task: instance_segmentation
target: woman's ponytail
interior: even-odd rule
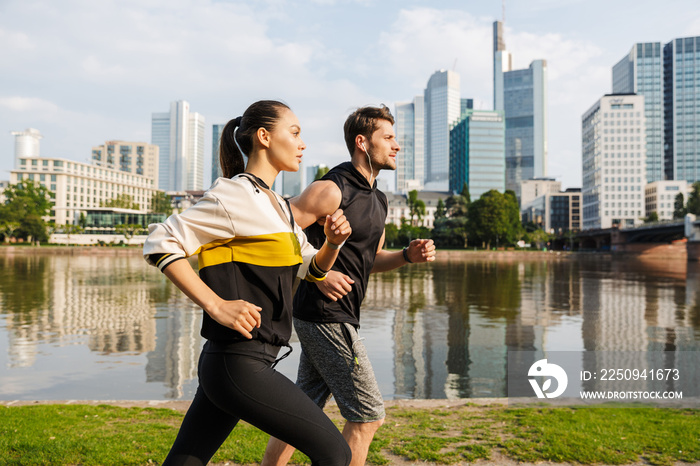
[[[243,155],[241,152],[240,146],[236,140],[237,130],[241,125],[242,117],[238,117],[229,121],[225,126],[220,139],[219,156],[219,161],[223,176],[229,178],[243,172],[245,167]]]

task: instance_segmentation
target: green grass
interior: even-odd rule
[[[657,465],[700,461],[700,410],[639,407],[631,408],[592,407],[520,408],[497,406],[474,406],[469,404],[445,409],[387,408],[387,420],[376,436],[369,453],[368,464],[388,465],[397,457],[412,461],[442,464],[472,463],[480,459],[507,457],[517,461],[536,462],[544,461],[589,464],[627,464],[641,461]],[[122,408],[105,405],[35,405],[0,407],[0,465],[136,465],[159,464],[166,455],[182,420],[183,413],[163,408]],[[220,463],[259,464],[269,436],[245,423],[239,423],[212,461]],[[297,451],[292,461],[296,464],[309,464],[308,459]],[[331,409],[328,414],[341,426],[337,409]]]

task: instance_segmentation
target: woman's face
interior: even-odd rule
[[[290,110],[285,108],[281,110],[279,119],[274,129],[270,133],[270,140],[269,153],[271,154],[270,163],[280,171],[298,171],[302,160],[302,153],[306,146],[300,136],[300,124],[295,114]]]

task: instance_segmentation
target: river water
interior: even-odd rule
[[[506,363],[510,351],[532,351],[544,354],[551,351],[700,352],[700,263],[612,257],[608,255],[580,255],[442,252],[435,263],[413,265],[372,277],[362,312],[361,331],[385,399],[424,399],[502,397],[507,395]],[[107,250],[69,254],[32,254],[20,251],[0,254],[0,400],[44,400],[164,400],[192,398],[196,387],[196,363],[203,341],[199,335],[201,312],[155,268],[147,266],[137,251]],[[300,347],[293,337],[294,353],[278,365],[279,370],[294,380]]]

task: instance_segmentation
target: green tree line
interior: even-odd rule
[[[70,235],[80,233],[85,227],[85,215],[81,213],[78,225],[55,225],[43,219],[49,216],[53,205],[53,193],[39,183],[27,179],[19,183],[9,186],[4,190],[5,202],[0,205],[0,236],[5,243],[9,242],[12,238],[38,244],[48,241],[50,234],[56,230]],[[156,191],[151,199],[150,212],[170,214],[172,209],[169,197],[163,191]],[[129,195],[121,194],[113,199],[105,202],[101,205],[105,207],[122,208],[140,210],[141,208]],[[139,225],[116,225],[115,230],[129,238],[143,230]]]

